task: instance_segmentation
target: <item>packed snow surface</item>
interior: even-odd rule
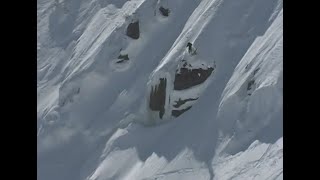
[[[38,180],[45,180],[210,180],[249,179],[266,180],[274,180],[283,179],[283,89],[283,0],[98,0],[37,0],[37,108]],[[163,117],[159,118],[159,112],[149,108],[150,90],[159,87],[159,79],[166,79],[163,102]],[[185,67],[186,78],[193,86],[183,89],[175,89],[175,80]],[[139,29],[129,29],[134,33],[139,33],[137,39],[127,36],[129,24],[139,22]],[[161,7],[169,10],[168,16],[164,16],[160,11]],[[186,46],[188,42],[192,43],[192,54]],[[179,112],[179,116],[173,116],[174,111]]]

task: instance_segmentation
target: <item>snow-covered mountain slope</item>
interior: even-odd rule
[[[38,81],[37,85],[38,99],[38,180],[82,180],[132,179],[136,180],[149,179],[204,179],[282,179],[283,140],[282,121],[282,67],[283,19],[282,0],[171,0],[38,0],[37,20],[38,24]],[[193,45],[187,47],[188,41]]]

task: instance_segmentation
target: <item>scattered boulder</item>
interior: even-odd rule
[[[138,39],[140,37],[139,22],[140,21],[135,21],[137,22],[130,23],[127,28],[127,33],[126,31],[127,36],[128,36],[134,39]]]
[[[154,111],[159,111],[159,117],[162,119],[163,116],[165,111],[164,107],[165,105],[166,95],[166,91],[167,79],[165,78],[160,78],[160,83],[156,85],[151,87],[150,97],[149,104],[150,109]]]
[[[199,68],[195,69],[190,69],[185,67],[181,67],[183,68],[180,68],[180,72],[177,71],[175,75],[174,86],[174,90],[181,90],[189,88],[193,86],[198,85],[204,82],[211,74],[214,69],[211,67],[210,67],[206,69]]]
[[[170,12],[171,11],[167,8],[165,8],[161,6],[159,9],[159,10],[163,16],[168,17]]]
[[[190,106],[184,109],[178,110],[172,110],[172,116],[177,117],[179,116],[190,109],[192,106]]]
[[[117,63],[121,63],[125,61],[129,60],[128,54],[122,55],[121,53],[118,57],[118,59],[122,59],[121,60],[116,62]]]
[[[118,59],[129,60],[128,54],[122,55],[121,53],[118,57]]]

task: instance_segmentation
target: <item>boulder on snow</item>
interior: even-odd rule
[[[193,86],[198,85],[204,82],[211,74],[214,69],[212,67],[206,68],[208,69],[197,68],[191,69],[186,67],[186,63],[185,62],[184,66],[177,71],[175,75],[174,86],[174,90],[180,90],[187,89]]]
[[[167,8],[165,8],[161,6],[159,9],[159,10],[163,16],[168,17],[170,12],[171,11]]]
[[[139,25],[139,21],[135,21],[137,22],[130,23],[127,28],[127,33],[126,31],[127,36],[128,36],[134,39],[138,39],[140,35]]]
[[[115,62],[117,63],[121,63],[125,61],[129,60],[128,54],[122,55],[121,53],[118,57],[119,60],[120,58],[120,61]]]
[[[178,110],[172,110],[172,116],[177,117],[179,116],[190,109],[192,106],[190,106],[184,109]]]
[[[165,110],[164,108],[165,104],[166,96],[166,91],[167,79],[165,78],[160,78],[160,83],[155,85],[151,87],[150,97],[149,104],[150,109],[154,111],[159,111],[159,117],[162,118],[164,114]]]

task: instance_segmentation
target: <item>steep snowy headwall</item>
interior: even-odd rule
[[[38,180],[52,180],[159,179],[270,179],[282,179],[282,27],[282,0],[117,0],[37,0],[38,39],[37,56],[38,67],[37,71],[38,113],[37,125],[38,131]]]
[[[256,39],[237,66],[224,91],[218,112],[219,120],[222,126],[221,131],[223,134],[232,136],[232,139],[227,148],[231,152],[238,148],[247,146],[255,139],[269,139],[272,143],[282,136],[282,93],[282,83],[283,64],[282,60],[283,56],[283,34],[282,36],[283,23],[282,10],[273,23],[263,36]],[[275,126],[272,132],[265,131],[263,130],[271,126]]]

